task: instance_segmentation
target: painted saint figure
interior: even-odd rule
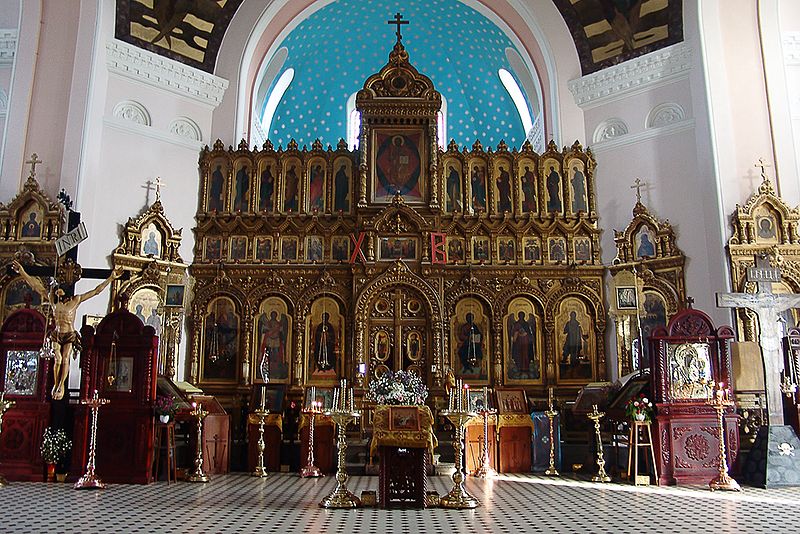
[[[461,364],[461,369],[460,374],[479,374],[483,358],[482,345],[482,333],[478,327],[474,322],[474,315],[471,313],[467,313],[465,318],[467,322],[459,327],[458,338],[458,354]]]
[[[562,212],[562,205],[560,193],[560,176],[555,170],[554,166],[550,166],[550,171],[546,180],[546,185],[548,192],[547,212]]]
[[[510,356],[516,367],[518,374],[517,378],[539,379],[540,375],[538,361],[536,354],[536,320],[534,314],[528,314],[527,320],[524,311],[519,311],[516,319],[510,314],[507,323]]]
[[[274,191],[275,180],[272,174],[272,165],[267,165],[261,175],[260,189],[259,194],[259,210],[264,211],[271,212],[273,203],[272,199]]]
[[[498,211],[500,214],[512,211],[511,197],[511,185],[510,176],[507,170],[503,166],[499,166],[499,177],[496,179],[496,183],[498,192]]]
[[[640,235],[640,243],[637,252],[637,257],[655,257],[655,251],[654,244],[651,242],[649,234],[646,232],[642,232]]]
[[[321,317],[322,321],[316,328],[314,332],[313,343],[313,355],[316,369],[323,372],[332,370],[335,362],[337,341],[335,332],[333,326],[330,322],[330,314],[327,312],[323,312]]]
[[[335,190],[334,197],[334,210],[345,212],[349,211],[349,178],[346,164],[342,164],[336,174],[334,181]]]
[[[298,208],[298,193],[299,179],[295,169],[295,165],[291,165],[285,176],[285,185],[284,208],[284,212],[297,212]]]
[[[159,256],[159,245],[155,237],[155,232],[149,232],[149,237],[145,242],[143,246],[143,252],[148,255]]]
[[[285,370],[288,363],[286,359],[286,343],[289,331],[288,324],[288,317],[283,312],[279,315],[276,310],[271,310],[268,320],[266,314],[263,314],[259,320],[259,331],[262,335],[261,344],[259,350],[259,355],[263,355],[265,350],[268,351],[269,357],[271,375],[276,378],[285,378]]]
[[[565,325],[563,331],[566,336],[562,352],[562,364],[574,365],[581,356],[581,352],[583,348],[583,335],[582,328],[577,319],[577,315],[575,311],[570,311],[570,318]]]
[[[483,167],[475,165],[471,175],[472,199],[472,207],[474,211],[486,211],[486,179]]]
[[[248,211],[249,207],[250,178],[247,165],[245,165],[236,173],[235,186],[234,211]]]
[[[146,321],[146,325],[153,327],[156,336],[161,336],[162,327],[162,323],[161,318],[157,315],[157,310],[154,306],[151,310],[151,314]]]
[[[81,303],[101,293],[115,279],[122,275],[122,269],[114,270],[110,276],[92,290],[85,293],[67,297],[63,289],[58,288],[53,292],[48,291],[40,280],[28,274],[18,260],[13,260],[12,267],[30,287],[40,295],[42,299],[48,301],[53,311],[55,328],[49,335],[54,347],[55,355],[53,366],[54,384],[52,392],[53,401],[63,398],[65,385],[69,372],[69,356],[73,349],[77,352],[81,348],[79,335],[74,329],[74,323],[77,309]]]
[[[320,211],[324,211],[325,207],[325,193],[324,189],[325,181],[324,170],[322,165],[313,165],[310,172],[309,189],[309,210],[313,212],[315,210]]]
[[[586,212],[588,211],[586,199],[586,184],[584,175],[576,165],[573,169],[573,175],[571,181],[573,189],[572,209],[573,213],[577,213],[581,211]]]
[[[525,166],[525,171],[521,178],[522,192],[523,197],[522,202],[522,212],[525,213],[536,212],[535,183],[535,176],[528,166]]]
[[[21,233],[21,237],[40,237],[41,233],[41,228],[40,223],[36,220],[37,216],[37,212],[31,212],[29,215],[29,219],[22,228]]]
[[[446,181],[447,201],[447,211],[453,212],[454,211],[461,211],[461,179],[459,174],[451,164],[448,168],[448,176]]]
[[[208,210],[211,211],[223,211],[223,202],[222,195],[224,184],[224,177],[221,168],[222,166],[218,164],[212,174],[210,180]]]

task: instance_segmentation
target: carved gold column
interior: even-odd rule
[[[433,209],[438,209],[440,205],[439,202],[439,190],[440,182],[437,163],[438,155],[438,144],[436,118],[434,117],[429,124],[430,150],[429,181],[431,185],[430,207]]]
[[[242,384],[246,385],[250,383],[251,357],[253,320],[251,309],[244,312],[243,314],[244,328],[244,346],[243,359],[241,363],[242,369]]]
[[[296,320],[295,335],[295,363],[294,383],[297,385],[302,385],[304,372],[303,371],[303,353],[304,320],[299,318]]]
[[[503,350],[502,349],[502,321],[496,321],[493,325],[494,349],[492,352],[492,359],[494,366],[494,384],[499,385],[504,384],[502,361]],[[493,377],[489,377],[491,381]]]
[[[359,144],[360,152],[359,179],[359,190],[358,207],[367,207],[367,163],[368,159],[367,142],[367,128],[362,121]]]
[[[197,308],[194,311],[194,316],[195,318],[193,328],[193,347],[191,357],[191,367],[190,371],[191,381],[194,384],[198,384],[200,351],[200,340],[203,333],[202,330],[202,324],[203,320],[202,315]]]

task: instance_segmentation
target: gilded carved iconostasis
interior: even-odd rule
[[[195,260],[190,270],[196,281],[191,313],[191,381],[222,397],[244,391],[260,377],[257,371],[265,355],[269,358],[270,381],[294,386],[334,384],[339,378],[356,378],[361,386],[388,370],[416,370],[433,388],[440,388],[448,369],[471,384],[517,385],[543,394],[549,383],[573,392],[586,383],[606,378],[604,290],[595,197],[594,158],[577,143],[559,149],[552,141],[542,155],[534,152],[527,141],[517,150],[502,143],[486,149],[478,141],[468,148],[451,142],[445,150],[437,146],[437,115],[442,99],[427,76],[416,71],[399,41],[390,54],[388,65],[367,80],[355,100],[362,119],[359,148],[351,151],[346,144],[275,147],[269,142],[253,149],[243,142],[234,149],[219,141],[200,155],[200,192],[197,216]]]

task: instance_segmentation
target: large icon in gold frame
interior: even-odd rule
[[[311,311],[306,320],[306,330],[307,377],[306,384],[324,385],[337,383],[343,351],[344,335],[344,321],[338,302],[329,296],[325,296],[315,300],[311,307]]]
[[[372,132],[372,185],[371,189],[373,202],[389,202],[398,191],[406,203],[422,203],[426,200],[428,156],[426,136],[422,128],[414,129],[374,128]]]
[[[594,361],[596,353],[595,338],[593,327],[594,321],[590,311],[582,300],[574,297],[567,297],[560,304],[555,323],[556,349],[558,376],[559,382],[584,382],[594,379]]]
[[[454,314],[451,320],[451,337],[452,367],[457,377],[467,380],[472,384],[488,384],[490,353],[489,321],[483,305],[479,300],[473,297],[467,297],[460,300],[456,305]]]
[[[542,340],[543,325],[540,306],[528,298],[520,296],[513,299],[509,304],[503,319],[504,384],[542,384],[543,375]]]
[[[264,300],[259,307],[259,313],[254,319],[254,346],[256,351],[251,360],[256,369],[260,369],[261,361],[266,351],[269,356],[269,378],[271,383],[289,383],[289,370],[292,360],[292,317],[286,302],[281,297],[271,296]],[[255,373],[254,378],[261,379],[259,375]]]
[[[217,297],[208,303],[204,316],[201,355],[201,382],[235,383],[238,375],[238,364],[240,320],[234,303],[229,297]]]

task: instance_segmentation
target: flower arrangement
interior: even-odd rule
[[[172,395],[157,395],[154,405],[154,411],[157,416],[174,416],[176,412],[178,404],[176,398]]]
[[[635,396],[628,400],[625,406],[625,413],[631,420],[644,421],[651,421],[653,417],[654,413],[653,403],[646,397],[644,393],[641,393],[637,396]]]
[[[428,390],[420,377],[413,372],[399,371],[395,372],[387,371],[381,377],[370,382],[368,398],[378,404],[397,405],[423,405],[428,395]]]
[[[41,455],[46,464],[56,464],[63,460],[69,452],[72,446],[72,442],[68,439],[64,429],[55,429],[51,427],[47,427],[44,432],[43,439],[41,446]]]

